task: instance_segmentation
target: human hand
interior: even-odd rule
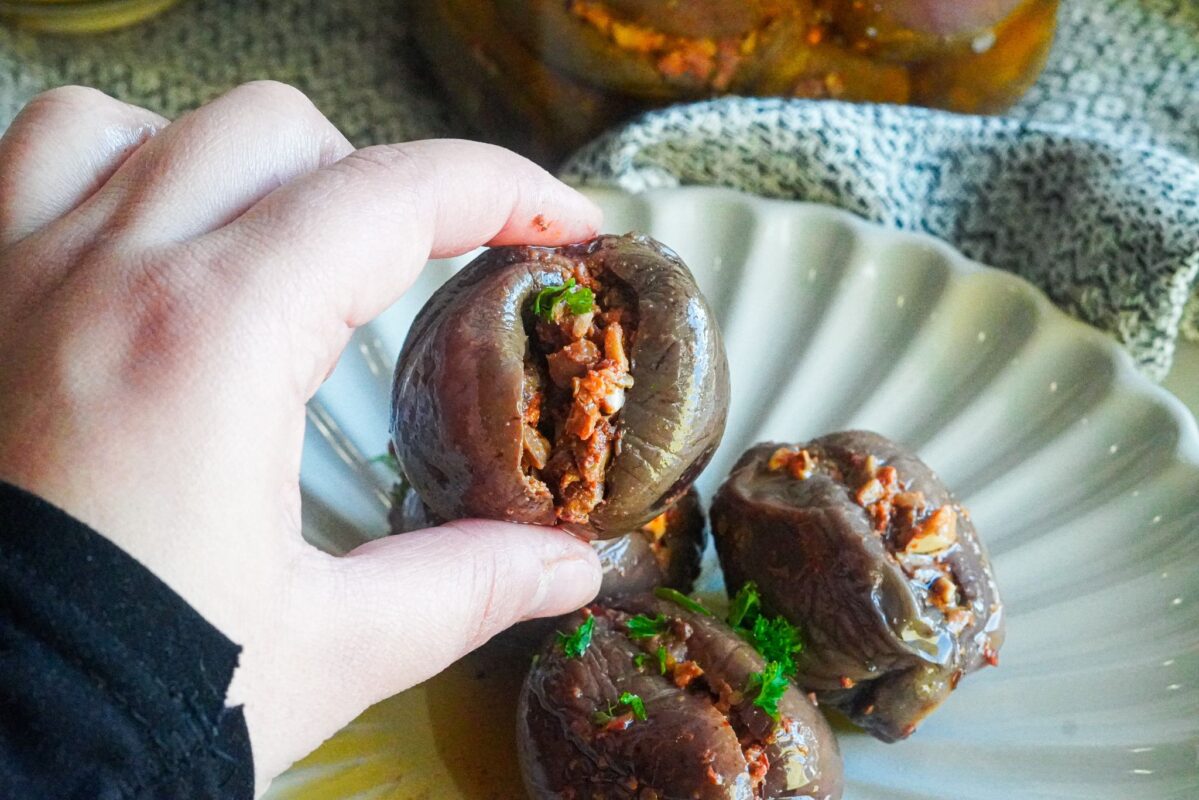
[[[240,87],[174,123],[85,88],[54,89],[29,103],[0,142],[0,320],[0,477],[44,497],[95,528],[145,565],[243,650],[228,702],[244,704],[259,788],[370,704],[426,679],[518,619],[566,613],[591,599],[600,584],[597,560],[590,546],[554,529],[473,520],[371,543],[339,559],[319,552],[301,540],[299,478],[305,403],[329,374],[354,328],[375,317],[403,293],[428,258],[460,254],[484,243],[562,244],[594,235],[600,214],[592,204],[524,159],[492,146],[460,141],[430,141],[355,150],[300,92],[280,84],[256,83]]]

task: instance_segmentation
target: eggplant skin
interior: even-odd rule
[[[650,591],[660,585],[686,592],[690,591],[700,571],[702,556],[708,541],[706,520],[697,491],[692,487],[678,501],[663,513],[664,530],[657,535],[646,526],[622,537],[593,542],[603,570],[603,578],[597,598],[601,599]]]
[[[833,733],[815,705],[793,685],[788,687],[779,702],[779,723],[753,704],[754,693],[744,691],[752,674],[765,669],[763,658],[725,624],[650,595],[636,595],[594,605],[563,620],[559,631],[574,631],[591,615],[596,621],[590,645],[579,658],[567,658],[555,634],[543,645],[522,687],[517,716],[517,746],[528,795],[535,800],[641,800],[761,800],[792,799],[835,800],[842,795],[842,762]],[[663,676],[652,654],[638,668],[636,656],[655,653],[659,644],[703,670],[703,674],[681,689],[673,667]],[[623,621],[636,614],[667,617],[667,632],[650,640],[630,640]],[[628,716],[613,729],[596,720],[596,712],[622,713],[619,700],[624,691],[637,695],[644,704],[646,720]],[[741,741],[761,747],[757,792]],[[715,696],[727,701],[727,715],[713,703]]]
[[[447,519],[478,517],[544,525],[557,523],[553,497],[543,484],[526,476],[521,469],[524,362],[529,345],[524,323],[529,306],[539,290],[562,284],[578,261],[625,285],[636,307],[639,325],[630,355],[633,384],[617,417],[620,444],[607,469],[605,496],[585,523],[564,526],[589,539],[618,537],[654,519],[683,494],[706,465],[724,433],[730,386],[725,351],[714,317],[686,266],[672,251],[646,236],[605,236],[563,248],[501,247],[486,251],[437,290],[414,320],[397,362],[392,397],[392,443],[409,483],[438,518]]]
[[[658,536],[646,527],[617,538],[593,541],[592,545],[600,559],[603,577],[597,599],[650,591],[660,585],[686,592],[690,591],[700,571],[702,555],[708,542],[706,520],[697,491],[692,488],[663,514],[665,529]],[[389,512],[389,523],[392,535],[434,527],[445,522],[433,514],[413,490],[393,492],[398,498]]]
[[[852,431],[828,435],[802,445],[758,444],[746,451],[712,501],[711,518],[716,547],[730,594],[752,579],[758,586],[765,610],[785,617],[803,630],[806,645],[798,660],[796,681],[880,740],[891,742],[903,739],[950,694],[963,676],[995,661],[1004,636],[1002,605],[986,551],[967,515],[933,471],[909,451],[873,432]],[[905,491],[923,493],[929,508],[948,507],[956,517],[957,544],[937,556],[957,585],[958,608],[969,609],[971,621],[956,633],[922,581],[908,576],[856,496],[864,475],[856,466],[872,455],[879,466],[893,466]],[[839,465],[843,475],[816,468],[805,480],[768,467],[771,456],[782,446],[810,451],[818,463]]]

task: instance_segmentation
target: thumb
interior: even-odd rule
[[[372,541],[339,560],[341,596],[330,598],[333,629],[351,632],[345,653],[358,680],[365,680],[366,702],[374,702],[425,680],[518,621],[571,612],[593,599],[599,588],[602,570],[591,546],[558,529],[480,520],[464,520],[438,527]]]
[[[471,519],[371,542],[338,559],[308,548],[294,563],[291,586],[281,599],[282,613],[265,621],[262,643],[247,643],[230,692],[230,705],[242,705],[251,739],[259,788],[372,704],[422,682],[504,629],[521,620],[567,613],[590,601],[598,591],[602,570],[591,546],[558,529]]]

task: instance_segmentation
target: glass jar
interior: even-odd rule
[[[414,29],[419,47],[455,102],[482,135],[551,164],[610,125],[638,111],[677,102],[727,94],[821,98],[920,105],[970,113],[994,113],[1008,107],[1029,88],[1044,64],[1053,36],[1058,0],[415,0]]]
[[[57,33],[97,33],[131,25],[157,14],[175,4],[179,0],[0,0],[0,20],[38,31]]]

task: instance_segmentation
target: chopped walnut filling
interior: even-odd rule
[[[744,748],[744,753],[752,786],[756,792],[758,788],[765,779],[769,771],[770,763],[765,745],[752,744]]]
[[[665,511],[649,522],[642,526],[641,530],[650,536],[653,541],[656,545],[665,534],[668,528],[668,511]]]
[[[604,496],[605,474],[619,440],[618,415],[633,384],[628,349],[635,335],[636,324],[619,287],[605,287],[581,266],[572,275],[580,286],[588,288],[595,298],[585,311],[574,311],[568,303],[558,302],[551,307],[547,318],[535,319],[532,330],[533,360],[526,368],[522,466],[531,476],[544,482],[554,497],[559,521],[584,524]]]
[[[904,547],[904,552],[911,554],[931,554],[941,552],[947,549],[957,541],[956,523],[957,517],[953,509],[947,506],[941,506],[913,530]]]
[[[788,447],[782,447],[773,452],[767,464],[768,471],[776,472],[785,471],[793,477],[800,480],[804,480],[810,477],[817,465],[817,461],[807,450]]]
[[[956,584],[946,576],[942,575],[936,578],[930,588],[930,597],[938,608],[946,610],[958,605],[958,594]]]
[[[685,688],[694,680],[704,674],[703,669],[694,661],[688,660],[683,662],[675,664],[670,671],[671,676],[676,686],[680,688]]]
[[[984,649],[983,656],[987,663],[992,666],[998,666],[999,662],[999,655],[997,650],[996,650],[988,644]]]
[[[875,456],[869,455],[856,462],[864,479],[854,494],[854,500],[870,514],[875,532],[882,536],[900,565],[911,579],[926,585],[929,602],[943,613],[950,630],[957,634],[973,622],[974,614],[967,608],[962,607],[960,594],[949,567],[941,559],[957,541],[957,522],[959,513],[965,516],[964,509],[948,505],[930,507],[923,492],[907,490],[894,467],[880,465]]]

